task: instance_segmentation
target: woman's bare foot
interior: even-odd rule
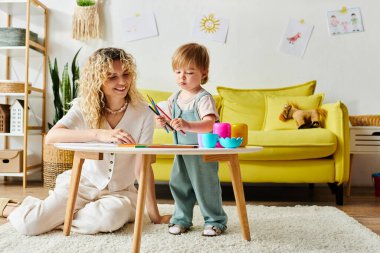
[[[14,209],[19,206],[19,204],[13,203],[8,203],[6,207],[5,207],[3,211],[2,216],[6,218],[7,217],[8,217],[11,212],[13,212]]]

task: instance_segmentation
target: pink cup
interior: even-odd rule
[[[221,137],[224,138],[231,138],[231,127],[230,123],[214,123],[213,128],[213,132],[214,134],[218,134],[219,138]],[[220,145],[219,141],[216,146],[216,148],[224,148]]]

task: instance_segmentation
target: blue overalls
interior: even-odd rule
[[[197,201],[204,219],[205,225],[209,225],[217,227],[223,231],[226,229],[227,220],[227,216],[222,207],[221,189],[218,174],[218,162],[204,162],[201,155],[176,155],[174,161],[172,172],[171,171],[170,186],[171,192],[175,201],[175,208],[174,213],[170,221],[173,224],[178,224],[186,228],[192,227],[193,209],[196,201]],[[181,110],[177,104],[178,97],[181,91],[179,91],[174,97],[172,115],[173,118],[181,118],[187,121],[199,121],[201,120],[197,110],[199,100],[205,95],[209,94],[206,90],[197,95],[194,107],[190,110]],[[176,144],[198,144],[197,137],[197,133],[187,132],[185,137],[178,131],[174,133],[174,140]]]

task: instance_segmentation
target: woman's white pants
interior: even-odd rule
[[[115,192],[110,192],[107,190],[100,191],[87,179],[81,176],[75,207],[75,211],[73,219],[71,231],[86,234],[94,234],[100,232],[110,232],[121,228],[125,223],[134,221],[137,198],[137,191],[133,185],[127,189]],[[25,198],[21,205],[17,208],[9,215],[8,219],[17,231],[25,235],[38,235],[63,226],[69,190],[71,170],[63,173],[57,177],[55,190],[49,192],[49,196],[43,200],[30,196]]]

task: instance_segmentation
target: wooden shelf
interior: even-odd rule
[[[1,80],[0,78],[0,84],[4,84],[8,86],[8,87],[12,85],[12,84],[16,85],[23,86],[22,91],[24,88],[24,82],[16,80]],[[0,96],[19,97],[24,97],[25,95],[23,91],[21,92],[0,92]],[[29,82],[29,94],[32,94],[32,91],[34,95],[39,94],[43,94],[44,92],[44,90],[40,88],[34,87]],[[4,90],[6,90],[5,88]]]
[[[42,135],[45,131],[46,119],[45,111],[46,103],[46,97],[45,97],[47,81],[47,54],[46,50],[48,13],[47,7],[38,0],[0,0],[0,11],[7,15],[7,27],[10,27],[12,16],[22,17],[27,22],[23,28],[29,30],[31,23],[31,16],[40,15],[43,19],[43,31],[45,43],[44,46],[38,43],[30,40],[25,40],[25,46],[8,46],[0,47],[0,56],[5,56],[5,79],[11,79],[10,66],[10,59],[18,57],[25,60],[25,80],[17,81],[22,86],[18,89],[13,89],[19,93],[9,93],[11,92],[0,93],[0,97],[5,97],[6,103],[9,103],[9,97],[23,97],[25,105],[29,105],[29,98],[34,97],[38,96],[42,103],[42,126],[31,126],[29,120],[29,106],[24,106],[23,116],[24,120],[23,133],[0,133],[0,135],[3,139],[3,145],[2,149],[5,150],[9,147],[10,138],[17,138],[21,137],[23,141],[21,149],[23,150],[23,172],[17,173],[0,173],[0,177],[22,177],[23,181],[23,187],[27,188],[27,177],[32,174],[42,171],[42,153],[35,162],[30,161],[30,163],[35,165],[29,166],[28,160],[30,148],[33,144],[28,140],[28,136],[32,135],[41,136],[42,142]],[[31,69],[37,67],[30,64],[30,57],[40,57],[43,61],[43,80],[39,88],[31,84],[29,73]],[[27,93],[23,92],[28,84]],[[12,82],[12,80],[8,80],[5,82]],[[4,88],[3,91],[9,91]]]
[[[26,46],[1,46],[0,49],[0,55],[11,57],[25,57],[25,54]],[[29,54],[32,57],[36,57],[40,56],[44,54],[43,52],[33,48],[34,47],[30,47]]]
[[[15,97],[22,97],[26,94],[22,93],[0,93],[0,96],[4,96]]]
[[[9,15],[26,15],[26,8],[27,0],[0,0],[0,10],[1,10]],[[44,13],[44,9],[43,7],[44,5],[38,1],[33,0],[30,2],[32,2],[30,10],[30,14],[33,15],[43,15]]]
[[[4,136],[13,137],[22,137],[25,135],[22,133],[0,133],[0,136],[6,137]],[[34,130],[35,129],[29,131],[37,131],[35,132],[29,132],[28,135],[41,135],[42,133],[42,131]]]
[[[18,173],[0,173],[0,176],[5,177],[5,176],[10,177],[23,177],[24,175],[24,173],[22,172]],[[31,169],[27,170],[27,173],[26,173],[28,176],[41,171],[43,169],[41,168],[33,168],[35,169]]]

